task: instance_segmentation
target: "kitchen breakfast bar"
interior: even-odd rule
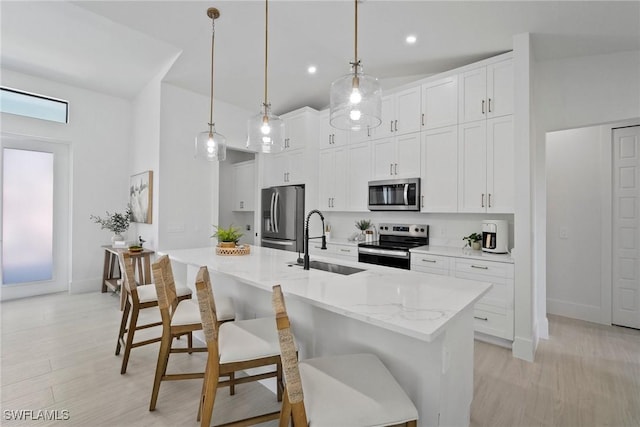
[[[272,285],[281,284],[301,359],[321,356],[364,352],[377,354],[418,408],[420,426],[461,426],[469,424],[471,403],[473,395],[473,359],[474,347],[473,304],[492,287],[487,283],[353,262],[336,261],[342,265],[364,269],[350,276],[315,269],[303,270],[302,266],[296,265],[297,253],[251,246],[251,254],[242,256],[217,256],[213,247],[158,251],[171,257],[176,280],[193,287],[196,270],[206,265],[211,273],[214,295],[233,297],[238,319],[272,316],[271,297]],[[337,260],[321,257],[313,258],[331,263]]]

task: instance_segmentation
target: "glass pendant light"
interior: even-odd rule
[[[265,0],[265,55],[264,78],[264,100],[261,111],[256,115],[248,119],[247,127],[248,126],[247,148],[253,151],[265,153],[275,153],[280,152],[285,148],[284,139],[284,134],[285,128],[283,120],[277,116],[271,113],[271,106],[268,101],[267,94],[268,83],[267,79],[268,75],[268,0]]]
[[[330,95],[330,124],[335,128],[345,130],[357,131],[374,128],[381,124],[382,90],[377,78],[364,74],[358,55],[358,0],[354,0],[355,6],[355,54],[354,62],[350,62],[351,72],[334,81],[331,86]]]
[[[199,158],[203,158],[209,161],[224,161],[226,158],[226,138],[222,135],[216,132],[213,120],[214,86],[214,50],[215,28],[215,19],[219,18],[220,14],[219,9],[211,7],[207,11],[207,15],[211,18],[212,24],[211,51],[211,72],[210,95],[210,114],[208,126],[208,130],[200,133],[196,136],[195,143],[195,157]]]

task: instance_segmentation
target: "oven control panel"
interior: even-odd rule
[[[417,237],[423,237],[425,238],[429,236],[429,226],[422,224],[397,224],[381,223],[378,228],[379,234],[382,235],[398,236]]]

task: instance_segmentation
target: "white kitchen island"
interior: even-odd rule
[[[187,286],[194,287],[194,277],[198,268],[205,265],[209,268],[215,294],[234,298],[238,318],[272,316],[271,299],[272,285],[281,284],[284,293],[301,359],[326,355],[366,352],[374,353],[381,359],[410,397],[418,409],[420,426],[464,426],[469,424],[473,387],[473,305],[491,288],[490,284],[451,277],[426,274],[368,264],[338,261],[339,264],[362,268],[366,271],[346,276],[314,269],[306,271],[300,266],[288,266],[298,258],[296,253],[252,246],[250,256],[217,256],[213,247],[158,251],[171,257],[177,281],[186,280]],[[335,261],[331,259],[314,256],[312,260]]]

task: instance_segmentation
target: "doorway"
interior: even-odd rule
[[[613,147],[612,178],[613,185],[612,194],[612,324],[640,329],[640,126],[625,127],[613,129],[612,138]]]
[[[11,135],[1,134],[0,164],[2,180],[1,187],[0,231],[2,238],[0,248],[2,256],[0,287],[0,301],[69,290],[69,148],[67,144]]]

